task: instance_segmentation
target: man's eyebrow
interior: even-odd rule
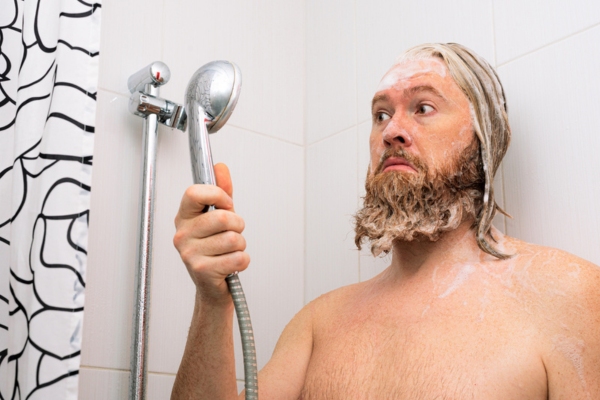
[[[437,89],[432,86],[428,85],[421,85],[408,88],[403,91],[403,97],[411,97],[420,92],[428,92],[441,99],[446,102],[447,100]],[[379,93],[374,96],[372,100],[371,109],[378,101],[384,101],[384,102],[389,100],[389,96],[385,93]]]
[[[410,97],[420,92],[428,92],[441,99],[444,101],[448,101],[447,100],[437,89],[432,86],[428,85],[420,85],[414,87],[408,88],[404,90],[403,95],[406,97]]]
[[[390,98],[387,94],[383,93],[379,93],[374,96],[372,101],[371,102],[371,110],[372,110],[376,103],[380,101],[388,101]]]
[[[390,98],[389,97],[387,94],[383,93],[379,93],[374,96],[372,100],[371,109],[377,102],[382,101],[386,101]]]

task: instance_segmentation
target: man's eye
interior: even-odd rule
[[[378,122],[382,122],[391,118],[390,117],[387,113],[382,112],[378,112],[377,114],[376,112],[376,119]]]
[[[417,111],[418,114],[426,114],[431,112],[435,110],[434,109],[432,106],[426,104],[422,104],[418,106]]]

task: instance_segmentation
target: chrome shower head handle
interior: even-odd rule
[[[233,63],[226,61],[214,61],[203,66],[194,73],[187,87],[185,98],[185,108],[187,113],[189,142],[194,182],[204,184],[216,184],[208,134],[218,131],[227,121],[237,102],[241,87],[241,74],[239,68]],[[226,281],[230,290],[238,319],[243,348],[246,396],[246,400],[258,400],[257,366],[253,332],[248,309],[245,298],[237,273],[227,276]],[[208,211],[213,210],[215,206],[209,206]]]

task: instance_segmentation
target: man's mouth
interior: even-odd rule
[[[390,157],[385,160],[383,165],[382,172],[393,171],[400,171],[417,172],[413,165],[405,159],[401,157]]]

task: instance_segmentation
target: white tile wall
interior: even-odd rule
[[[114,400],[125,399],[128,397],[129,381],[129,371],[101,369],[81,367],[79,375],[79,394],[78,398],[88,400]]]
[[[505,162],[506,207],[515,218],[507,220],[508,234],[533,242],[564,249],[600,265],[600,215],[597,210],[600,193],[600,159],[597,155],[600,144],[600,115],[597,110],[600,81],[596,76],[600,66],[600,51],[597,44],[600,39],[600,26],[519,59],[498,69],[508,95],[508,103],[513,132],[513,141]]]
[[[148,373],[147,390],[147,400],[165,400],[170,399],[172,389],[175,379],[175,375],[160,374]]]
[[[98,95],[90,221],[89,252],[86,282],[86,296],[83,337],[82,365],[107,368],[128,369],[131,328],[132,307],[137,235],[138,207],[141,173],[141,120],[127,112],[128,99],[124,96],[113,94],[100,90]]]
[[[498,66],[514,58],[592,26],[600,22],[600,2],[593,0],[552,1],[538,0],[503,0],[494,2],[494,21],[496,33],[497,58]]]
[[[80,369],[79,386],[79,398],[86,400],[120,400],[128,398],[129,390],[129,381],[130,375],[129,371],[102,369],[83,367]],[[169,399],[173,384],[175,379],[175,375],[170,375],[149,373],[147,379],[147,387],[146,391],[148,400],[162,400]]]
[[[269,135],[298,144],[303,144],[304,88],[305,73],[304,18],[305,6],[302,0],[279,1],[275,0],[199,2],[195,0],[180,0],[176,6],[166,6],[164,16],[164,58],[172,72],[172,81],[164,88],[164,94],[174,101],[183,100],[183,94],[190,78],[195,70],[207,62],[218,59],[235,61],[241,69],[243,77],[242,92],[235,112],[231,118],[229,124]]]
[[[127,79],[133,73],[152,62],[161,60],[162,56],[161,41],[163,29],[160,16],[163,12],[164,0],[109,0],[102,3],[102,22],[101,33],[99,88],[128,95]]]
[[[353,215],[357,207],[357,131],[355,127],[311,145],[307,147],[306,208],[306,275],[305,302],[309,301],[324,293],[345,285],[358,282],[358,254],[354,244]]]
[[[370,103],[380,79],[391,66],[397,56],[409,48],[422,43],[431,42],[458,42],[474,50],[492,63],[494,62],[492,19],[492,7],[491,0],[458,0],[454,1],[436,0],[426,2],[371,0],[356,0],[357,74],[357,88],[358,98],[357,102],[359,121],[364,121],[370,118]]]
[[[234,198],[237,213],[244,217],[246,224],[244,234],[247,240],[247,250],[251,257],[251,263],[248,271],[240,275],[250,309],[257,348],[257,360],[260,369],[268,361],[281,332],[287,323],[303,305],[304,277],[304,151],[302,147],[259,135],[230,128],[232,134],[215,137],[214,144],[215,160],[230,165],[234,184]],[[241,344],[236,326],[235,333],[237,372],[238,378],[243,378]]]
[[[307,0],[307,17],[306,40],[310,44],[307,48],[306,73],[306,137],[309,144],[355,125],[356,121],[356,56],[354,16],[354,8],[349,2],[342,0],[329,1]]]

